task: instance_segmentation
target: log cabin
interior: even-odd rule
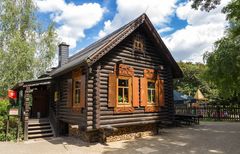
[[[65,43],[59,44],[59,65],[51,71],[46,73],[36,80],[24,81],[17,84],[13,89],[18,92],[18,101],[21,105],[21,118],[23,122],[24,130],[24,140],[40,137],[68,135],[77,136],[84,140],[92,142],[97,141],[109,141],[114,140],[114,135],[121,139],[129,135],[130,138],[147,134],[154,134],[159,124],[163,122],[173,122],[174,118],[173,89],[173,79],[182,77],[182,72],[146,14],[142,14],[141,16],[115,31],[87,47],[73,56],[69,57],[69,46]]]

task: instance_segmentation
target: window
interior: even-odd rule
[[[118,105],[121,105],[130,104],[129,97],[129,81],[126,79],[118,79]]]
[[[156,105],[156,101],[155,90],[155,82],[153,81],[148,81],[148,104],[151,105]]]
[[[80,99],[81,87],[81,81],[80,74],[81,74],[80,70],[77,70],[73,72],[73,107],[79,107],[80,103]]]
[[[81,87],[80,89],[81,85],[81,81],[79,80],[75,80],[74,83],[74,91],[75,89],[74,94],[74,98],[75,96],[74,100],[74,104],[80,104],[80,93]]]
[[[138,89],[139,83],[139,78],[135,77],[134,76],[134,70],[133,68],[123,64],[119,64],[119,66],[115,67],[114,72],[109,74],[108,87],[108,107],[114,107],[114,113],[127,113],[132,112],[134,111],[134,107],[138,107],[139,105],[139,87]],[[119,67],[118,68],[118,69],[115,68]]]
[[[72,79],[69,79],[68,82],[68,107],[71,107],[79,109],[85,107],[85,76],[86,75],[82,74],[81,70],[74,70],[72,74]]]
[[[133,48],[134,50],[143,52],[144,51],[144,47],[143,42],[144,42],[142,36],[138,34],[134,37],[133,46]]]
[[[140,80],[140,100],[141,106],[144,106],[145,108],[145,112],[158,112],[160,106],[164,106],[164,84],[163,80],[161,80],[159,75],[156,71],[156,70],[151,69],[148,69],[144,70],[144,78],[143,76]]]

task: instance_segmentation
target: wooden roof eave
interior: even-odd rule
[[[15,85],[12,89],[13,90],[19,90],[23,89],[27,87],[39,86],[43,85],[47,85],[51,84],[51,79],[53,78],[49,77],[45,77],[47,78],[41,78],[33,80],[29,80],[20,82]]]
[[[84,61],[77,62],[70,67],[65,66],[61,66],[63,67],[55,71],[51,74],[52,77],[56,77],[64,74],[70,72],[79,67],[85,66],[89,66],[90,65],[86,62],[90,60],[86,59],[82,60]],[[67,67],[67,69],[64,68]],[[67,65],[69,64],[64,64]]]
[[[184,75],[183,74],[181,70],[173,58],[170,52],[163,42],[159,35],[150,21],[146,14],[143,14],[132,22],[126,25],[125,24],[126,28],[122,29],[121,31],[117,32],[116,36],[109,40],[105,43],[99,46],[99,49],[96,50],[96,52],[93,52],[83,59],[79,60],[77,58],[54,71],[50,74],[50,76],[55,77],[71,71],[78,67],[80,67],[86,64],[89,68],[90,67],[102,57],[106,54],[123,40],[128,36],[141,25],[144,23],[147,25],[147,29],[153,34],[154,39],[158,46],[159,46],[163,49],[162,52],[164,56],[167,60],[166,60],[170,65],[173,71],[173,77],[176,78],[180,78]],[[79,54],[81,55],[79,58],[85,54],[83,53]]]
[[[141,25],[144,21],[146,17],[146,15],[142,15],[139,19],[138,17],[135,22],[131,23],[132,24],[127,27],[129,28],[124,29],[118,36],[113,39],[111,39],[108,43],[103,46],[95,53],[90,56],[87,61],[88,65],[91,66],[93,64],[102,57],[108,52],[112,49],[122,41],[128,36]]]
[[[62,75],[73,70],[78,67],[80,67],[84,65],[87,65],[89,68],[92,65],[103,56],[112,49],[123,40],[136,29],[144,22],[146,16],[144,15],[138,18],[137,18],[135,22],[132,22],[130,26],[122,31],[118,36],[113,39],[110,40],[94,53],[82,61],[78,62],[74,63],[76,64],[71,64],[71,66],[69,67],[70,64],[66,64],[57,70],[52,73],[51,76],[54,77]]]
[[[167,58],[167,63],[170,63],[171,68],[173,68],[173,77],[176,78],[181,78],[183,77],[183,73],[182,71],[172,56],[169,50],[166,46],[162,40],[160,36],[150,21],[151,20],[147,17],[145,18],[146,22],[144,22],[145,24],[145,26],[149,27],[147,28],[151,33],[155,39],[154,39],[157,45],[161,47],[163,49],[162,52],[163,53],[165,58]]]
[[[164,43],[152,24],[151,23],[148,17],[144,14],[140,17],[141,18],[136,19],[136,21],[132,23],[129,27],[122,32],[121,31],[121,35],[117,35],[119,36],[115,38],[110,41],[97,52],[90,56],[87,62],[89,64],[87,65],[92,65],[94,63],[109,51],[123,40],[136,29],[141,25],[144,23],[146,23],[145,24],[149,30],[153,35],[156,41],[157,45],[161,47],[164,55],[164,57],[168,59],[167,62],[170,63],[171,67],[173,70],[173,77],[176,78],[182,78],[183,76],[183,74],[180,68],[170,53],[170,52]]]

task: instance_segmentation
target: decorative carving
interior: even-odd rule
[[[125,76],[134,76],[134,69],[133,68],[123,64],[120,64],[119,67],[119,71],[118,75]]]
[[[134,36],[133,41],[133,49],[136,51],[140,52],[144,52],[144,41],[143,36],[142,36],[138,33]]]
[[[159,110],[159,106],[145,106],[145,112],[158,112]]]
[[[144,77],[148,79],[156,79],[156,74],[154,69],[145,69],[144,72]]]
[[[134,112],[134,107],[117,107],[114,109],[114,113],[130,113]]]

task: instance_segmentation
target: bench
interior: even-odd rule
[[[175,124],[178,124],[176,125],[181,124],[190,125],[195,124],[199,124],[199,120],[200,116],[199,115],[185,114],[175,114]]]

